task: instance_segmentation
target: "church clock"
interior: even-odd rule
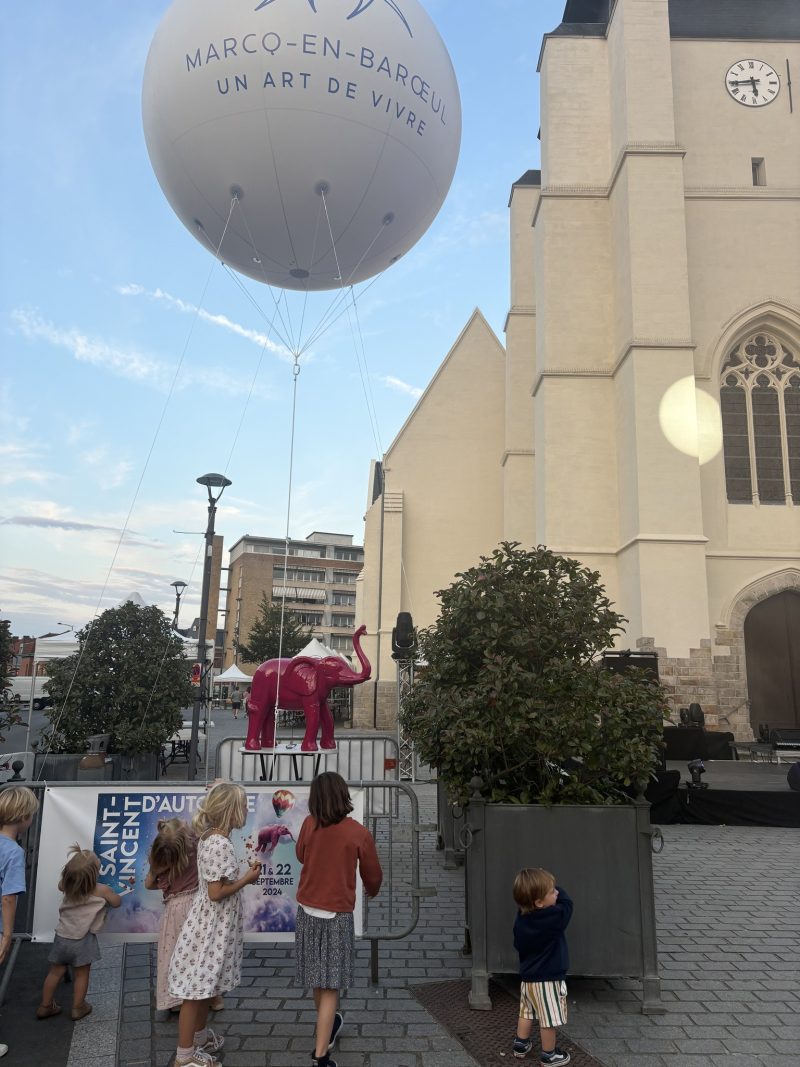
[[[780,88],[780,79],[774,68],[766,62],[756,59],[743,59],[733,64],[726,73],[725,81],[727,90],[731,97],[741,104],[751,107],[759,107],[767,105],[778,95]]]

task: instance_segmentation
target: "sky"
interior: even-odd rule
[[[4,223],[0,263],[0,564],[0,615],[19,636],[78,628],[134,591],[171,614],[175,579],[188,582],[180,610],[182,626],[198,615],[207,500],[195,478],[208,472],[224,472],[232,483],[220,500],[215,527],[228,548],[244,534],[283,537],[287,528],[293,360],[277,345],[264,346],[264,324],[256,307],[267,307],[268,289],[247,277],[240,286],[179,222],[153,175],[142,131],[141,86],[147,52],[168,0],[83,0],[78,4],[42,0],[6,6],[0,85],[0,162]],[[300,362],[289,533],[300,539],[316,530],[349,533],[361,544],[371,461],[385,452],[477,306],[501,339],[508,303],[508,201],[511,184],[539,164],[537,63],[542,35],[560,23],[564,0],[422,0],[450,51],[459,84],[463,116],[461,154],[451,190],[436,220],[411,252],[356,295],[366,371],[346,315],[332,326]]]

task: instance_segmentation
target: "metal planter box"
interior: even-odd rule
[[[634,977],[643,981],[643,1013],[661,1012],[652,864],[652,831],[649,819],[649,805],[642,801],[623,806],[565,805],[553,806],[494,804],[473,798],[466,812],[468,846],[466,850],[467,919],[472,953],[471,1008],[491,1009],[487,982],[490,974],[518,972],[519,961],[513,945],[513,925],[517,910],[511,892],[514,876],[522,867],[537,866],[551,870],[575,901],[575,910],[567,932],[571,973],[579,976]]]
[[[462,807],[452,802],[443,782],[440,777],[437,781],[437,847],[444,852],[444,866],[448,871],[464,864],[464,852],[461,840],[461,836],[464,825],[464,813]]]

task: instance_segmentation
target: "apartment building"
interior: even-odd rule
[[[238,661],[235,648],[236,640],[245,642],[257,618],[263,592],[275,603],[281,603],[285,594],[286,606],[292,610],[303,626],[311,628],[315,636],[333,648],[347,653],[352,650],[352,635],[355,629],[356,582],[363,567],[364,547],[353,543],[353,535],[315,531],[303,540],[290,540],[287,557],[285,538],[244,535],[230,549],[226,610],[224,668]]]

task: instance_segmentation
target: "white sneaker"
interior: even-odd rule
[[[222,1062],[209,1053],[196,1047],[188,1059],[181,1059],[175,1058],[174,1063],[175,1067],[222,1067]]]
[[[8,1053],[9,1049],[8,1045],[4,1044],[0,1044],[0,1059]]]
[[[220,1051],[224,1045],[224,1039],[221,1035],[217,1035],[214,1030],[208,1027],[208,1036],[206,1041],[202,1046],[198,1046],[197,1049],[207,1054],[213,1054]]]

